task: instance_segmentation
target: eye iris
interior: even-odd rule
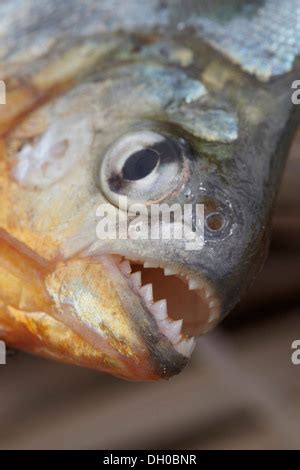
[[[154,149],[149,148],[147,149],[143,149],[139,151],[134,153],[128,158],[123,166],[122,171],[122,175],[124,179],[129,180],[138,180],[143,178],[150,174],[156,166],[159,160],[159,155]]]

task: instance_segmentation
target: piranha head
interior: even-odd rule
[[[42,282],[46,300],[30,308],[19,300],[15,306],[10,302],[6,309],[7,324],[12,323],[15,333],[7,331],[6,336],[11,343],[47,356],[103,370],[122,377],[137,380],[153,380],[175,375],[187,364],[195,344],[194,338],[208,331],[223,317],[238,299],[243,285],[248,283],[260,251],[260,232],[247,215],[253,202],[249,169],[239,161],[239,152],[244,152],[245,142],[238,138],[238,119],[230,105],[211,93],[199,80],[192,79],[175,67],[150,64],[132,64],[116,67],[58,97],[29,115],[7,138],[2,176],[1,197],[4,202],[1,218],[2,228],[17,250],[36,263],[37,278]],[[195,245],[190,246],[186,239],[167,235],[176,225],[173,218],[160,222],[161,232],[151,237],[151,220],[142,213],[142,205],[148,209],[156,203],[183,210],[186,204],[203,207],[202,225],[198,225],[194,211],[184,222],[191,230],[196,226]],[[126,214],[128,223],[125,237],[121,229]],[[138,232],[148,235],[139,237]]]

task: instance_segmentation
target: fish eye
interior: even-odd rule
[[[145,177],[151,173],[159,162],[160,156],[159,151],[152,148],[146,148],[138,151],[129,156],[125,162],[122,169],[122,175],[125,180],[139,180]]]
[[[114,205],[120,205],[120,196],[127,196],[129,203],[149,203],[162,200],[168,195],[176,191],[180,187],[186,166],[185,149],[183,141],[174,137],[147,130],[126,133],[108,148],[101,163],[100,174],[100,186],[107,197]]]

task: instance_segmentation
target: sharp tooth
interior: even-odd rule
[[[186,357],[190,357],[194,349],[195,345],[195,339],[193,338],[189,338],[191,339],[180,341],[175,347],[177,351],[181,354]]]
[[[159,266],[157,262],[149,260],[148,260],[144,262],[144,267],[147,268],[155,268]]]
[[[153,299],[153,287],[151,283],[150,283],[141,287],[140,292],[142,296],[143,296],[146,301],[152,301]]]
[[[218,301],[216,299],[212,299],[209,303],[209,307],[211,308],[219,306],[218,305]]]
[[[162,330],[162,331],[169,339],[171,342],[175,343],[179,341],[183,322],[182,320],[175,321],[169,320],[164,320],[160,323]]]
[[[168,336],[168,331],[170,326],[170,322],[169,319],[165,318],[167,319],[159,320],[159,327],[161,332],[167,336]]]
[[[168,266],[164,268],[164,274],[167,276],[177,274],[178,271],[173,267]]]
[[[215,320],[219,317],[219,313],[217,308],[213,308],[210,312],[209,317],[208,323],[209,321],[209,323]]]
[[[135,287],[139,288],[141,285],[141,272],[139,271],[134,273],[133,273],[130,278],[132,281]]]
[[[129,261],[126,260],[124,261],[120,264],[120,270],[125,274],[130,274],[131,272],[131,266],[129,262]]]
[[[209,298],[213,296],[213,293],[209,287],[207,287],[205,292],[205,296],[207,301],[209,300]]]
[[[163,320],[167,318],[167,303],[165,298],[154,303],[151,308],[151,311],[155,317],[159,320]]]
[[[201,287],[201,282],[198,280],[194,278],[190,278],[192,279],[189,279],[189,290],[193,290],[197,289]]]

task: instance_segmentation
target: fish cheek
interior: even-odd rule
[[[20,150],[16,154],[14,166],[12,170],[12,176],[22,187],[45,189],[59,181],[62,181],[68,174],[81,160],[84,161],[84,156],[88,153],[91,146],[93,135],[88,120],[80,119],[80,116],[75,116],[71,118],[62,118],[51,124],[45,132],[39,136],[32,142],[24,142]]]

